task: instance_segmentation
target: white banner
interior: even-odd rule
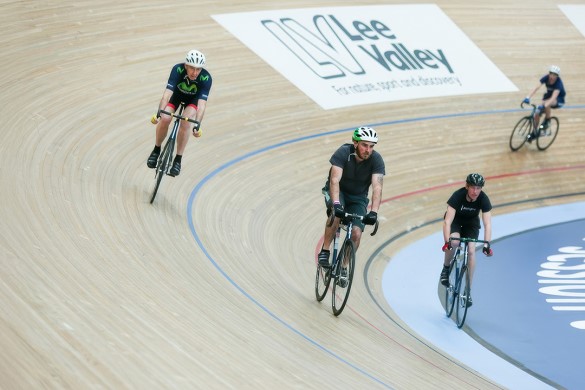
[[[519,90],[435,4],[397,5],[296,9],[213,15],[214,19],[323,108],[328,109],[373,103],[443,96],[515,91]]]
[[[585,5],[557,5],[565,15],[580,32],[585,37]]]

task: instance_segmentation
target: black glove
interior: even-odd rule
[[[200,127],[200,122],[196,121],[195,121],[193,129],[193,132],[195,132],[199,131]]]
[[[377,219],[377,212],[371,211],[363,218],[363,220],[364,224],[369,225],[373,225],[376,223]]]
[[[341,218],[345,217],[345,211],[344,213],[343,205],[340,203],[334,203],[333,205],[334,213],[336,217]]]
[[[491,248],[489,242],[486,247],[485,245],[482,250],[485,256],[489,257],[493,255],[493,250]]]

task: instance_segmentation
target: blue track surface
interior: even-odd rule
[[[585,346],[585,330],[582,322],[585,318],[585,253],[583,249],[585,233],[585,203],[575,203],[567,205],[548,207],[493,217],[494,257],[486,258],[479,253],[473,288],[474,306],[469,310],[466,325],[468,334],[459,329],[446,316],[440,301],[441,287],[437,288],[442,261],[441,245],[442,233],[438,232],[403,249],[392,259],[384,273],[383,282],[384,295],[397,314],[418,334],[447,353],[506,387],[513,389],[534,389],[556,387],[575,389],[585,389],[585,379],[581,371],[583,365],[582,352]],[[417,282],[413,283],[413,275],[417,275]]]

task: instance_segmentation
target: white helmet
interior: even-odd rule
[[[549,70],[550,73],[553,73],[557,75],[560,75],[560,67],[555,65],[552,65]]]
[[[192,50],[187,53],[185,60],[185,64],[196,68],[202,68],[204,67],[206,63],[206,59],[204,54],[197,50]]]
[[[369,127],[360,127],[356,129],[355,130],[352,137],[353,140],[358,142],[361,141],[366,141],[376,143],[378,142],[378,136],[375,130]]]

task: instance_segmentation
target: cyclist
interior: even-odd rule
[[[541,104],[538,106],[536,119],[538,122],[540,114],[545,113],[545,119],[540,127],[541,133],[545,131],[550,126],[551,109],[561,108],[564,105],[566,93],[563,83],[560,76],[560,67],[553,65],[549,69],[549,73],[540,78],[539,83],[530,93],[528,96],[524,98],[523,103],[529,104],[532,96],[539,90],[542,85],[546,85],[546,92],[543,96]]]
[[[161,110],[175,113],[181,102],[185,104],[183,115],[197,121],[191,129],[191,122],[182,121],[177,138],[177,149],[173,164],[169,172],[172,177],[180,174],[182,156],[189,138],[189,133],[192,129],[193,136],[200,137],[201,133],[200,126],[205,110],[212,83],[211,75],[204,67],[206,63],[206,56],[198,50],[192,50],[187,53],[184,63],[180,63],[173,66],[164,92],[159,104],[157,115],[152,117],[152,123],[157,125],[156,129],[155,146],[147,161],[147,166],[155,169],[161,149],[161,144],[165,140],[172,117],[166,114],[161,114]]]
[[[328,215],[333,211],[336,217],[331,226],[325,226],[323,247],[318,255],[319,264],[324,267],[329,267],[330,247],[340,222],[340,217],[344,217],[344,212],[358,214],[364,216],[363,221],[356,221],[353,226],[352,240],[358,249],[364,224],[375,224],[382,197],[383,179],[385,172],[385,165],[382,157],[374,148],[378,141],[378,136],[375,130],[369,127],[359,127],[353,132],[352,143],[347,143],[339,147],[330,158],[331,165],[326,183],[322,190],[325,197]],[[369,203],[368,194],[370,186],[372,187],[372,200],[371,211],[366,211]],[[347,275],[347,270],[342,267],[342,276]]]
[[[476,173],[472,173],[467,176],[465,186],[455,191],[447,201],[447,211],[445,212],[443,224],[443,232],[444,244],[441,250],[445,253],[443,267],[440,277],[441,284],[449,286],[449,264],[454,255],[454,247],[458,245],[458,241],[449,242],[450,237],[464,237],[477,239],[481,228],[479,215],[481,211],[484,228],[484,240],[489,242],[483,246],[483,253],[488,257],[493,255],[493,251],[490,246],[491,234],[491,212],[492,206],[489,198],[486,193],[482,191],[485,181],[484,177],[480,174]],[[472,279],[475,266],[475,243],[469,241],[468,252],[468,265],[470,280],[470,285]],[[467,304],[471,307],[472,301],[470,296]]]

